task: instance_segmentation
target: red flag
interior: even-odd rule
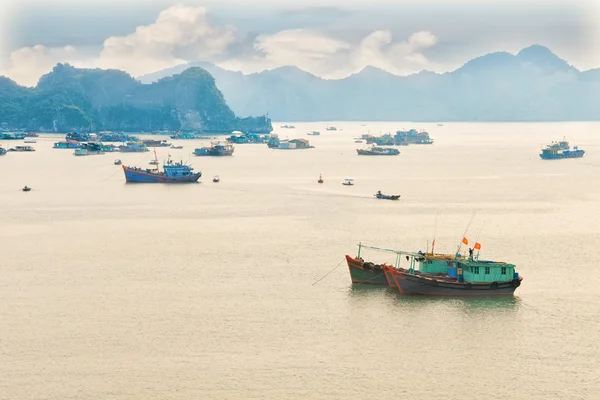
[[[476,242],[474,246],[474,249],[480,250],[481,248],[481,244],[477,242]]]
[[[468,245],[469,242],[468,241],[466,237],[464,237],[462,241],[463,244]]]

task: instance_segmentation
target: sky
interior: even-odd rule
[[[454,70],[472,58],[496,51],[516,52],[533,44],[542,44],[581,70],[600,68],[600,29],[595,22],[600,16],[600,0],[317,0],[184,0],[180,1],[160,0],[0,0],[0,73],[23,85],[32,86],[58,62],[67,62],[77,67],[122,69],[136,77],[184,63],[196,61],[211,62],[224,68],[250,73],[285,66],[294,66],[324,78],[341,79],[370,65],[404,76],[424,70],[443,72]]]

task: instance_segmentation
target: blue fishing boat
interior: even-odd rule
[[[5,148],[1,147],[0,148],[0,156],[6,155],[7,154],[7,150]]]
[[[26,134],[24,133],[0,133],[0,140],[23,140],[26,136]]]
[[[553,142],[545,147],[540,154],[540,157],[545,160],[561,159],[570,158],[580,158],[584,156],[585,152],[584,150],[580,150],[578,146],[574,146],[572,150],[571,149],[568,141],[564,140],[557,142]]]
[[[158,167],[153,169],[133,167],[122,165],[127,183],[193,183],[198,181],[202,174],[201,172],[194,172],[192,167],[181,162],[174,162],[170,159],[165,163],[163,165],[163,172],[159,171]],[[155,151],[155,160],[158,164],[158,160]]]
[[[401,196],[402,195],[386,195],[381,193],[381,191],[378,191],[374,196],[378,199],[379,199],[398,200]]]
[[[86,142],[90,140],[90,136],[89,134],[84,132],[82,133],[76,130],[75,131],[68,133],[65,137],[66,140],[71,140],[79,142]]]

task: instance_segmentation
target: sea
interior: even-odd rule
[[[236,145],[233,157],[194,157],[192,151],[211,140],[173,140],[184,149],[156,148],[157,158],[188,162],[204,174],[197,185],[127,184],[117,158],[127,165],[148,167],[155,153],[113,153],[84,157],[73,157],[73,151],[51,148],[63,135],[40,135],[32,153],[10,153],[0,158],[0,400],[132,399],[528,399],[599,399],[600,391],[600,123],[474,123],[338,122],[307,123],[277,122],[273,131],[283,138],[309,138],[313,150],[273,150],[262,144]],[[443,298],[401,295],[391,289],[352,285],[343,256],[357,254],[357,244],[412,251],[427,251],[435,238],[435,252],[455,253],[463,237],[482,244],[480,258],[514,263],[524,280],[513,296],[497,298]],[[357,137],[409,129],[428,130],[435,144],[400,147],[400,156],[380,157],[357,156]],[[584,158],[546,161],[538,157],[543,145],[565,138],[586,151]],[[367,260],[394,263],[394,255],[363,249],[361,256]],[[376,191],[402,195],[399,201],[377,200]],[[355,186],[341,185],[345,178],[353,178]],[[5,149],[23,143],[4,141]]]

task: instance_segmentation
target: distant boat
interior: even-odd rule
[[[379,199],[397,200],[402,196],[400,195],[386,195],[381,193],[381,191],[378,191],[374,196]]]
[[[151,165],[157,165],[160,163],[156,160],[152,160],[148,163]]]
[[[79,148],[81,147],[80,143],[74,140],[66,140],[58,142],[57,142],[53,144],[53,148],[56,149],[72,149]]]
[[[7,154],[7,150],[5,148],[1,147],[0,148],[0,156],[6,155]]]
[[[10,148],[9,151],[16,152],[34,152],[35,150],[36,149],[31,146],[27,146],[15,146],[14,148]]]
[[[150,151],[146,145],[142,142],[128,142],[124,145],[119,146],[120,151],[123,152],[146,152]]]
[[[178,163],[174,163],[170,160],[165,164],[163,166],[163,170],[161,173],[158,168],[154,169],[144,169],[122,165],[127,183],[193,183],[198,181],[202,174],[201,172],[193,172],[193,168],[180,162]]]
[[[34,138],[36,137],[27,137],[24,139],[24,143],[35,143],[38,141]]]
[[[24,186],[22,189],[22,191],[26,192],[31,191],[31,188],[27,186]]]
[[[171,146],[171,143],[169,143],[165,140],[146,139],[146,140],[141,141],[148,147],[167,147]]]
[[[119,159],[118,159],[114,161],[114,165],[121,165],[122,163],[123,162]]]
[[[218,142],[213,142],[210,147],[206,147],[198,148],[194,150],[194,155],[199,156],[231,156],[234,151],[234,146],[229,144],[221,144]]]
[[[281,128],[288,129],[295,129],[295,126],[291,125],[284,125],[282,126],[281,127]]]
[[[545,147],[540,154],[540,158],[547,160],[559,159],[574,158],[580,158],[584,156],[585,152],[586,151],[578,149],[578,146],[574,146],[572,151],[568,142],[564,138],[563,141],[557,142],[553,142]]]
[[[35,132],[28,132],[26,135],[26,137],[39,137],[39,134]]]
[[[328,131],[337,131],[337,128],[333,126],[330,126],[325,129]]]
[[[213,182],[216,183],[220,182],[220,178],[218,175],[213,177]]]
[[[343,183],[341,184],[344,185],[349,186],[353,186],[354,184],[354,179],[352,178],[345,178]]]
[[[318,181],[318,183],[322,184],[324,182],[322,178],[322,175],[320,175]]]
[[[171,145],[170,148],[175,149],[183,149],[183,146],[179,146]]]
[[[312,132],[307,133],[307,135],[315,136],[320,135],[320,132],[316,131],[312,131]]]
[[[396,149],[392,148],[388,148],[382,147],[374,146],[369,149],[357,149],[358,156],[359,155],[382,156],[390,156],[399,155],[400,151]]]
[[[190,140],[197,139],[201,138],[201,136],[196,134],[185,132],[181,133],[177,133],[173,135],[170,136],[171,139],[175,139]]]

